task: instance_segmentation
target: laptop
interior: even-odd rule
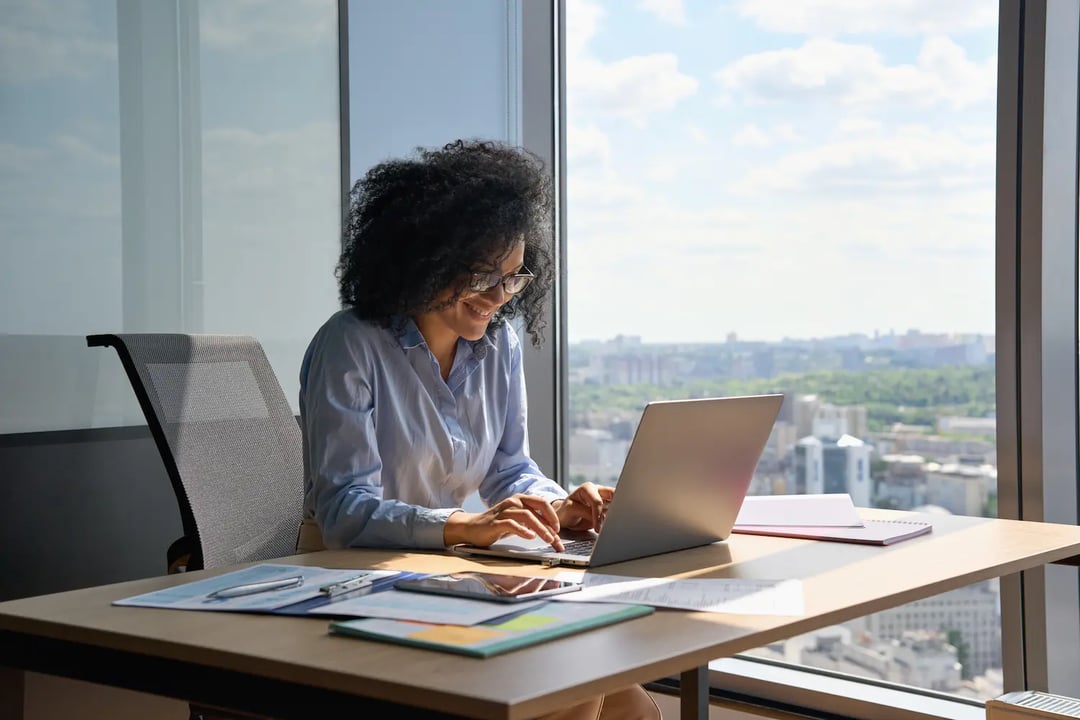
[[[558,552],[543,540],[506,537],[488,547],[457,545],[454,550],[461,553],[540,561],[547,565],[593,567],[710,544],[728,538],[751,482],[755,469],[780,410],[783,394],[649,402],[643,413],[620,474],[616,490],[599,533],[563,533],[565,552]]]

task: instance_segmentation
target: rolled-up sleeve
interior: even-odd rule
[[[489,506],[515,494],[521,493],[543,497],[551,501],[564,497],[568,494],[556,483],[544,475],[529,454],[527,420],[527,400],[521,349],[515,332],[507,325],[509,353],[506,418],[500,441],[488,472],[479,489],[481,500]]]
[[[446,520],[457,508],[428,508],[383,498],[382,477],[383,470],[375,430],[370,364],[366,362],[362,348],[351,345],[343,337],[330,334],[316,340],[310,349],[306,370],[301,379],[301,401],[307,470],[310,482],[305,505],[319,524],[325,545],[330,548],[361,547],[444,548],[443,533]]]

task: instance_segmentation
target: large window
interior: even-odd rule
[[[260,339],[290,400],[296,403],[300,358],[313,330],[338,306],[332,274],[340,240],[337,2],[333,0],[238,3],[227,0],[7,1],[0,18],[0,434],[144,423],[116,359],[87,349],[84,334],[123,331],[251,334]]]
[[[568,0],[565,19],[568,462],[570,482],[614,483],[641,411],[649,399],[783,392],[787,398],[754,479],[752,494],[850,492],[857,505],[983,516],[997,515],[995,359],[995,165],[997,2],[861,4],[754,0],[717,4]],[[752,656],[980,699],[1002,692],[1000,584],[988,582],[751,652]]]

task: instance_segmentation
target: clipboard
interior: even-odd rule
[[[401,571],[365,570],[375,576],[371,584],[353,591],[338,595],[325,594],[319,588],[325,585],[337,583],[356,576],[361,569],[330,569],[318,567],[265,563],[139,595],[114,601],[113,605],[121,606],[184,610],[255,613],[285,615],[305,615],[312,609],[329,607],[337,602],[391,589],[398,580],[426,575]],[[219,599],[210,596],[226,588],[298,576],[303,577],[303,582],[286,588]]]

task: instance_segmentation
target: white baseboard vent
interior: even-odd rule
[[[1019,691],[1005,694],[986,703],[986,720],[1060,720],[1080,718],[1080,700],[1038,691]]]

